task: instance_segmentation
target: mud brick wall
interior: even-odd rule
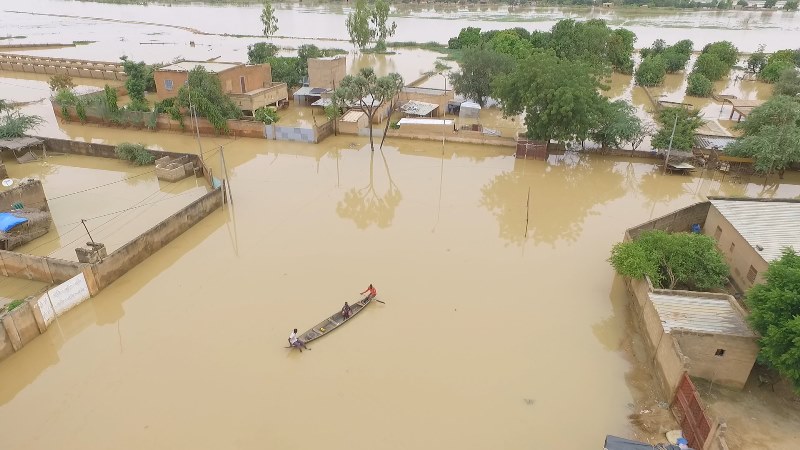
[[[43,211],[49,211],[49,208],[44,190],[41,181],[37,180],[29,180],[19,184],[14,188],[4,192],[0,193],[0,211],[7,211],[11,210],[14,203],[21,202],[26,208],[37,209]]]
[[[669,232],[690,232],[692,224],[699,224],[703,227],[709,212],[710,206],[710,202],[707,201],[686,207],[664,216],[660,217],[627,230],[625,236],[626,241],[638,237],[642,232],[650,230],[661,230]]]
[[[161,222],[109,255],[100,262],[93,265],[92,270],[99,289],[103,289],[122,276],[128,271],[153,254],[221,206],[224,200],[222,188],[216,188]]]

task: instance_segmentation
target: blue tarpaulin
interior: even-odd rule
[[[28,222],[28,218],[19,217],[11,213],[6,212],[2,212],[0,215],[0,231],[7,232],[19,225]]]

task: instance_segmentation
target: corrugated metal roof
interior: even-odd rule
[[[780,258],[783,248],[791,247],[800,252],[800,202],[763,201],[751,200],[734,200],[712,199],[711,203],[737,230],[747,242],[757,250],[767,262]],[[758,245],[764,250],[758,250]]]
[[[402,126],[406,124],[409,125],[452,125],[454,120],[446,119],[434,119],[412,118],[403,118],[398,121],[398,125]]]
[[[698,332],[750,337],[755,335],[746,323],[744,318],[731,304],[729,300],[712,298],[702,298],[670,294],[651,293],[651,300],[660,318],[664,331],[669,334],[673,329],[678,329]]]
[[[358,110],[351,110],[346,113],[341,119],[342,122],[350,122],[354,123],[359,121],[361,117],[367,115],[363,112]]]
[[[407,114],[418,116],[426,116],[431,113],[438,108],[437,104],[411,100],[406,103],[400,107],[401,111]]]

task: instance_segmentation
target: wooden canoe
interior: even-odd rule
[[[316,325],[299,336],[298,337],[306,344],[330,333],[334,330],[353,319],[358,314],[373,300],[373,297],[368,296],[363,299],[351,305],[351,316],[347,319],[342,318],[341,309],[331,316]]]

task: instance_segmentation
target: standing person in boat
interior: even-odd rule
[[[374,288],[372,284],[370,284],[366,290],[360,293],[360,295],[362,295],[369,292],[368,297],[369,298],[375,298],[377,294],[377,290]]]
[[[301,353],[303,348],[309,350],[306,346],[304,342],[297,337],[297,329],[294,329],[292,333],[290,335],[288,339],[290,346],[299,349]]]
[[[348,302],[345,302],[345,303],[341,311],[342,316],[345,320],[349,318],[350,318],[351,314],[352,314],[352,310]]]

